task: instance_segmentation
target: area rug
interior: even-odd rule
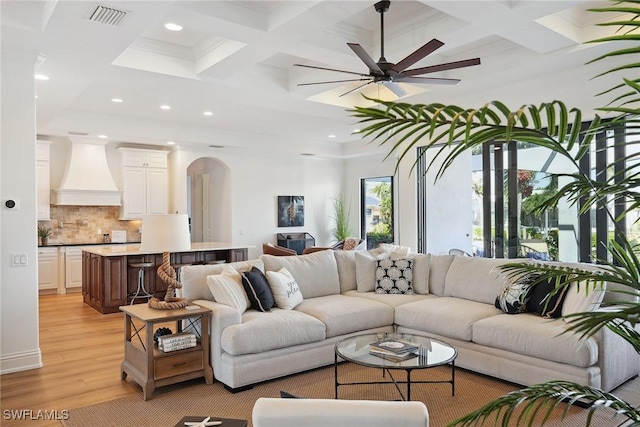
[[[304,398],[334,398],[334,375],[333,367],[327,367],[259,384],[249,390],[233,394],[228,391],[218,382],[208,386],[202,379],[157,389],[149,401],[143,401],[142,393],[86,407],[71,410],[69,419],[62,422],[65,427],[107,426],[120,427],[159,426],[173,427],[183,416],[204,416],[245,419],[251,427],[251,410],[258,397],[280,397],[280,390]],[[517,389],[516,385],[460,369],[456,369],[455,396],[451,395],[451,384],[417,384],[412,386],[412,400],[420,400],[426,404],[430,418],[430,427],[441,427],[504,394]],[[339,399],[399,400],[400,396],[393,384],[359,385],[343,386],[339,388]],[[384,381],[379,370],[361,367],[344,362],[340,367],[340,382],[369,381]],[[561,411],[556,411],[547,426],[585,426],[586,411],[579,408],[571,408],[565,418],[561,419]],[[451,370],[443,367],[412,373],[412,380],[423,380],[446,379]],[[619,417],[613,418],[609,412],[597,415],[594,426],[617,426],[624,420]],[[621,387],[621,391],[638,399],[640,391],[637,381]]]

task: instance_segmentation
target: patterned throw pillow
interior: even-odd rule
[[[529,299],[527,303],[527,311],[529,312],[536,313],[543,317],[552,318],[558,318],[562,316],[562,308],[569,286],[565,286],[553,295],[550,294],[555,290],[556,285],[556,281],[552,279],[551,281],[544,280],[535,284],[532,288]],[[565,279],[561,277],[560,282],[564,281]]]
[[[251,304],[251,307],[262,312],[268,312],[274,307],[275,301],[267,280],[261,270],[256,267],[252,267],[252,269],[248,271],[242,272],[242,284]]]
[[[496,298],[495,303],[495,307],[508,314],[519,314],[527,311],[527,303],[530,299],[532,286],[537,276],[530,274],[518,279],[515,283],[509,283]]]
[[[412,279],[412,261],[407,259],[397,259],[385,258],[376,261],[376,280],[375,293],[386,294],[413,294]]]

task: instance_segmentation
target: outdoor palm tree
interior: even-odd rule
[[[435,154],[428,165],[429,170],[440,164],[436,174],[438,180],[456,158],[464,153],[495,142],[519,141],[546,148],[567,159],[576,168],[574,173],[564,174],[570,181],[540,203],[538,211],[557,206],[562,199],[576,205],[581,200],[581,214],[596,206],[606,209],[614,228],[628,213],[640,209],[640,149],[627,150],[624,169],[611,174],[605,181],[595,181],[588,170],[580,170],[580,158],[589,155],[596,134],[613,130],[623,134],[625,146],[640,145],[640,78],[622,78],[620,84],[598,95],[614,97],[612,101],[598,110],[606,119],[596,115],[585,129],[582,111],[557,101],[535,105],[524,105],[513,111],[497,100],[476,109],[440,104],[409,104],[375,100],[377,107],[356,107],[350,112],[366,127],[360,131],[362,135],[389,147],[389,155],[398,154],[398,163],[406,161],[408,153],[421,145]],[[598,243],[606,245],[610,259],[596,260],[600,265],[596,271],[542,264],[510,263],[504,267],[505,273],[514,279],[536,271],[543,280],[555,280],[557,292],[572,281],[587,282],[586,291],[604,288],[605,283],[618,283],[628,298],[621,298],[605,310],[579,313],[570,316],[568,332],[589,336],[606,327],[623,338],[640,354],[640,247],[616,228],[614,240]],[[553,381],[524,388],[506,395],[449,425],[473,425],[492,419],[497,426],[516,421],[518,425],[529,425],[535,417],[542,417],[543,424],[552,410],[563,402],[587,404],[590,414],[602,407],[609,407],[628,420],[631,425],[640,426],[640,410],[614,395],[595,388],[564,381]],[[612,68],[604,73],[636,74],[640,66],[640,0],[612,1],[610,7],[591,9],[594,13],[612,12],[625,18],[603,24],[617,29],[616,35],[592,41],[614,43],[623,47],[596,58],[592,62],[616,58],[632,58],[629,64]],[[606,207],[615,202],[626,207],[616,216]],[[608,149],[617,142],[607,138]],[[587,425],[591,425],[591,417],[587,417]]]

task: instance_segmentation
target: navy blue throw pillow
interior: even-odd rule
[[[251,304],[251,307],[262,312],[268,312],[275,304],[275,300],[266,278],[262,271],[256,267],[252,267],[251,271],[242,272],[242,284]]]

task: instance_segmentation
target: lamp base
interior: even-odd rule
[[[182,298],[170,298],[170,301],[164,300],[160,300],[154,297],[149,300],[148,304],[150,308],[164,310],[178,309],[186,307],[189,303],[188,299]]]

